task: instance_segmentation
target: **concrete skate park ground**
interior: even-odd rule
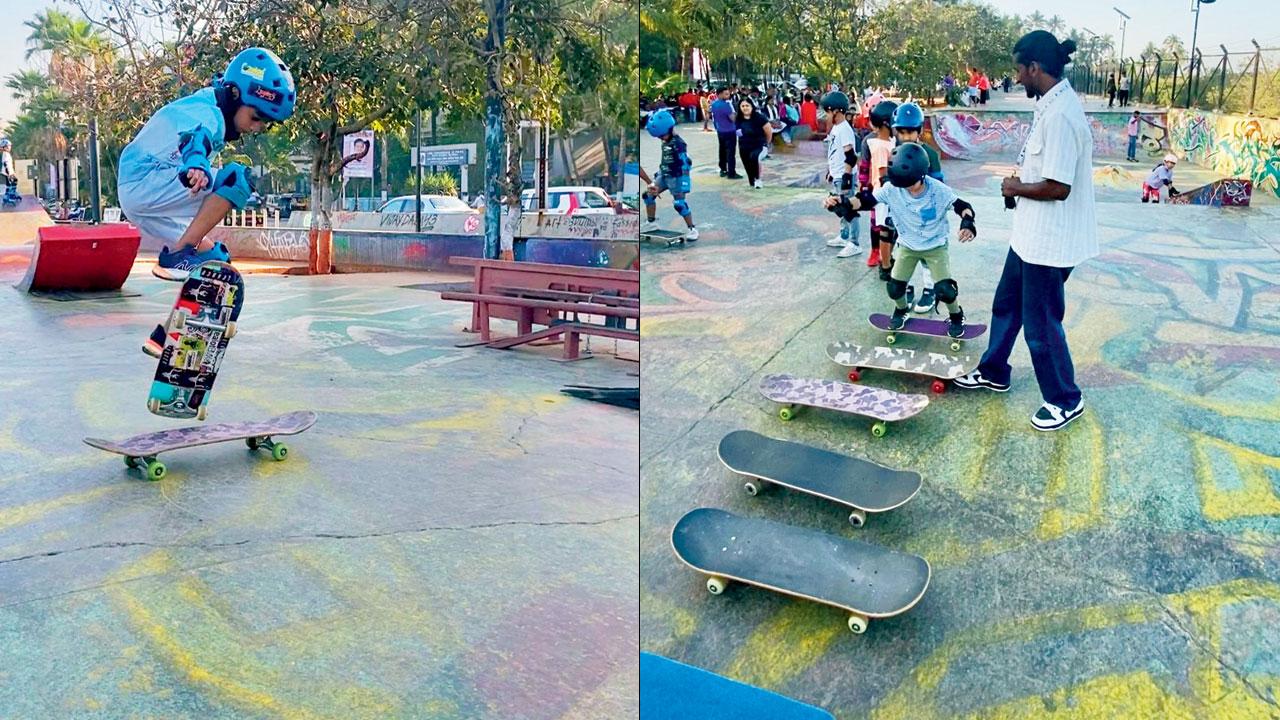
[[[577,363],[554,363],[559,347],[501,351],[458,347],[471,307],[407,285],[466,279],[418,273],[300,277],[248,274],[245,308],[211,400],[210,422],[263,418],[301,408],[318,412],[315,428],[287,440],[292,452],[284,463],[230,442],[164,454],[169,476],[149,483],[115,457],[82,444],[82,436],[116,438],[179,425],[144,409],[156,362],[139,351],[146,333],[169,309],[178,286],[136,271],[124,288],[137,296],[63,302],[30,297],[11,288],[25,266],[0,265],[0,667],[0,718],[596,718],[634,715],[637,702],[636,412],[562,396],[563,384],[628,385],[637,365],[612,357],[613,342],[595,343],[596,357]]]
[[[1067,285],[1066,329],[1088,412],[1061,433],[1039,433],[1028,422],[1041,401],[1024,342],[1013,352],[1013,388],[1006,394],[950,389],[914,419],[891,425],[885,438],[872,438],[867,418],[812,410],[785,424],[756,387],[769,372],[842,380],[844,370],[827,360],[824,346],[836,340],[883,344],[865,318],[891,304],[864,256],[840,261],[825,244],[838,222],[821,208],[822,189],[779,186],[821,170],[823,159],[780,154],[765,162],[763,191],[717,177],[715,135],[681,124],[694,162],[692,208],[703,239],[686,247],[645,247],[642,258],[641,647],[826,707],[839,718],[1280,717],[1280,364],[1280,209],[1256,192],[1252,208],[1141,205],[1135,188],[1099,191],[1098,220],[1103,254],[1077,268]],[[850,634],[838,609],[737,585],[718,598],[671,552],[670,531],[682,514],[699,505],[780,521],[921,554],[933,565],[932,583],[920,605],[896,618],[872,621],[865,635]],[[921,472],[924,490],[908,504],[853,530],[839,506],[791,491],[748,497],[715,455],[720,437],[742,427]],[[989,323],[991,299],[1007,249],[1012,214],[1004,211],[997,187],[1009,164],[944,162],[946,176],[977,209],[978,239],[952,248],[952,263],[969,320]],[[863,383],[928,395],[926,379],[868,370]],[[659,143],[642,132],[642,166],[656,168]],[[659,223],[676,227],[668,196],[659,201]],[[963,350],[975,364],[987,342],[983,337]],[[900,345],[947,349],[912,336]]]

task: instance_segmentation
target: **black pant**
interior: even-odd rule
[[[717,131],[719,146],[719,167],[720,171],[729,175],[736,174],[736,169],[735,152],[737,144],[737,138],[736,131]]]
[[[749,185],[753,185],[760,176],[760,168],[759,157],[762,147],[753,147],[741,146],[740,149],[743,166],[745,170]]]
[[[1108,105],[1110,107],[1112,107],[1116,98],[1116,91],[1112,90],[1108,90],[1107,92],[1109,100]],[[1121,96],[1121,104],[1123,104],[1123,96]]]
[[[1129,95],[1129,91],[1125,90],[1120,90],[1118,93],[1120,107],[1128,106]]]

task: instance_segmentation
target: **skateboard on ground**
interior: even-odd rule
[[[124,456],[126,465],[131,469],[141,467],[146,477],[152,480],[160,480],[167,472],[165,465],[156,458],[158,453],[203,445],[243,439],[250,450],[264,449],[270,452],[274,460],[282,461],[289,455],[286,444],[272,440],[272,436],[295,435],[308,429],[316,423],[317,415],[310,411],[296,411],[259,422],[240,422],[179,428],[133,436],[117,442],[96,438],[84,438],[84,443],[99,449]]]
[[[744,486],[745,492],[754,496],[775,484],[852,507],[848,520],[857,528],[865,523],[867,513],[885,512],[905,504],[917,494],[922,484],[921,476],[916,472],[894,470],[866,460],[847,456],[798,443],[767,437],[751,431],[739,430],[727,434],[718,445],[718,458],[729,470],[749,477]]]
[[[831,714],[817,707],[671,659],[641,651],[640,656],[640,720],[835,720]]]
[[[244,299],[244,285],[240,274],[230,264],[214,261],[200,264],[183,283],[174,306],[164,326],[165,338],[147,404],[152,413],[166,417],[206,419],[209,395],[230,338],[236,334],[236,324]]]
[[[931,390],[938,395],[946,391],[947,381],[965,374],[978,364],[968,355],[959,357],[940,353],[904,348],[872,346],[862,346],[847,342],[836,342],[827,346],[827,356],[836,363],[851,369],[847,375],[852,382],[859,382],[862,369],[872,368],[937,378],[932,383]]]
[[[869,318],[871,325],[887,333],[886,342],[891,345],[896,342],[896,333],[937,337],[950,340],[950,350],[955,351],[960,350],[963,341],[975,339],[986,332],[988,326],[965,322],[963,334],[957,338],[952,338],[947,332],[949,323],[943,320],[909,317],[902,329],[892,330],[889,324],[891,316],[883,314],[872,314]]]
[[[677,243],[684,245],[688,234],[688,230],[681,231],[665,230],[660,229],[651,231],[642,231],[640,237],[642,241],[650,242],[655,241],[664,242],[668,248]]]
[[[870,618],[888,618],[911,609],[924,595],[932,572],[925,558],[866,543],[767,520],[741,517],[713,508],[697,508],[683,516],[673,529],[671,541],[674,551],[681,561],[708,577],[706,584],[709,593],[721,595],[731,580],[830,605],[849,611],[848,626],[855,634],[865,632]]]
[[[799,378],[784,374],[766,375],[761,381],[760,391],[768,399],[783,405],[778,414],[783,421],[791,420],[802,405],[867,416],[878,420],[871,426],[872,435],[882,437],[887,430],[887,423],[907,419],[921,412],[930,403],[926,395],[904,394],[889,390],[820,379]]]

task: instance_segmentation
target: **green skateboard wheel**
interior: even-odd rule
[[[874,423],[871,429],[873,436],[877,437],[883,437],[887,431],[887,427],[884,421]]]
[[[790,406],[786,406],[779,410],[779,417],[784,421],[790,421],[795,416],[796,412],[794,408]]]
[[[152,460],[146,464],[146,474],[148,478],[154,481],[157,481],[163,478],[167,474],[167,469],[165,465],[157,460]]]
[[[286,445],[282,443],[275,443],[271,452],[273,460],[280,461],[285,460],[288,454],[288,449]]]

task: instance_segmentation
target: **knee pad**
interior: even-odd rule
[[[892,226],[882,225],[877,228],[876,238],[880,244],[891,246],[895,243],[898,236],[897,231]]]
[[[691,211],[687,202],[684,198],[680,198],[673,201],[673,207],[677,214],[682,217],[686,217],[690,215]]]
[[[656,197],[651,194],[645,191],[642,195],[644,204],[648,207],[652,207],[656,206]]]
[[[890,299],[897,300],[903,298],[906,294],[908,285],[906,281],[897,280],[890,278],[886,284],[886,290]]]
[[[220,170],[214,181],[214,193],[226,199],[237,209],[243,209],[254,189],[251,182],[248,169],[240,163],[229,163]]]
[[[934,287],[935,296],[939,302],[946,303],[952,303],[958,298],[958,283],[953,279],[948,278],[940,281],[935,282]]]

